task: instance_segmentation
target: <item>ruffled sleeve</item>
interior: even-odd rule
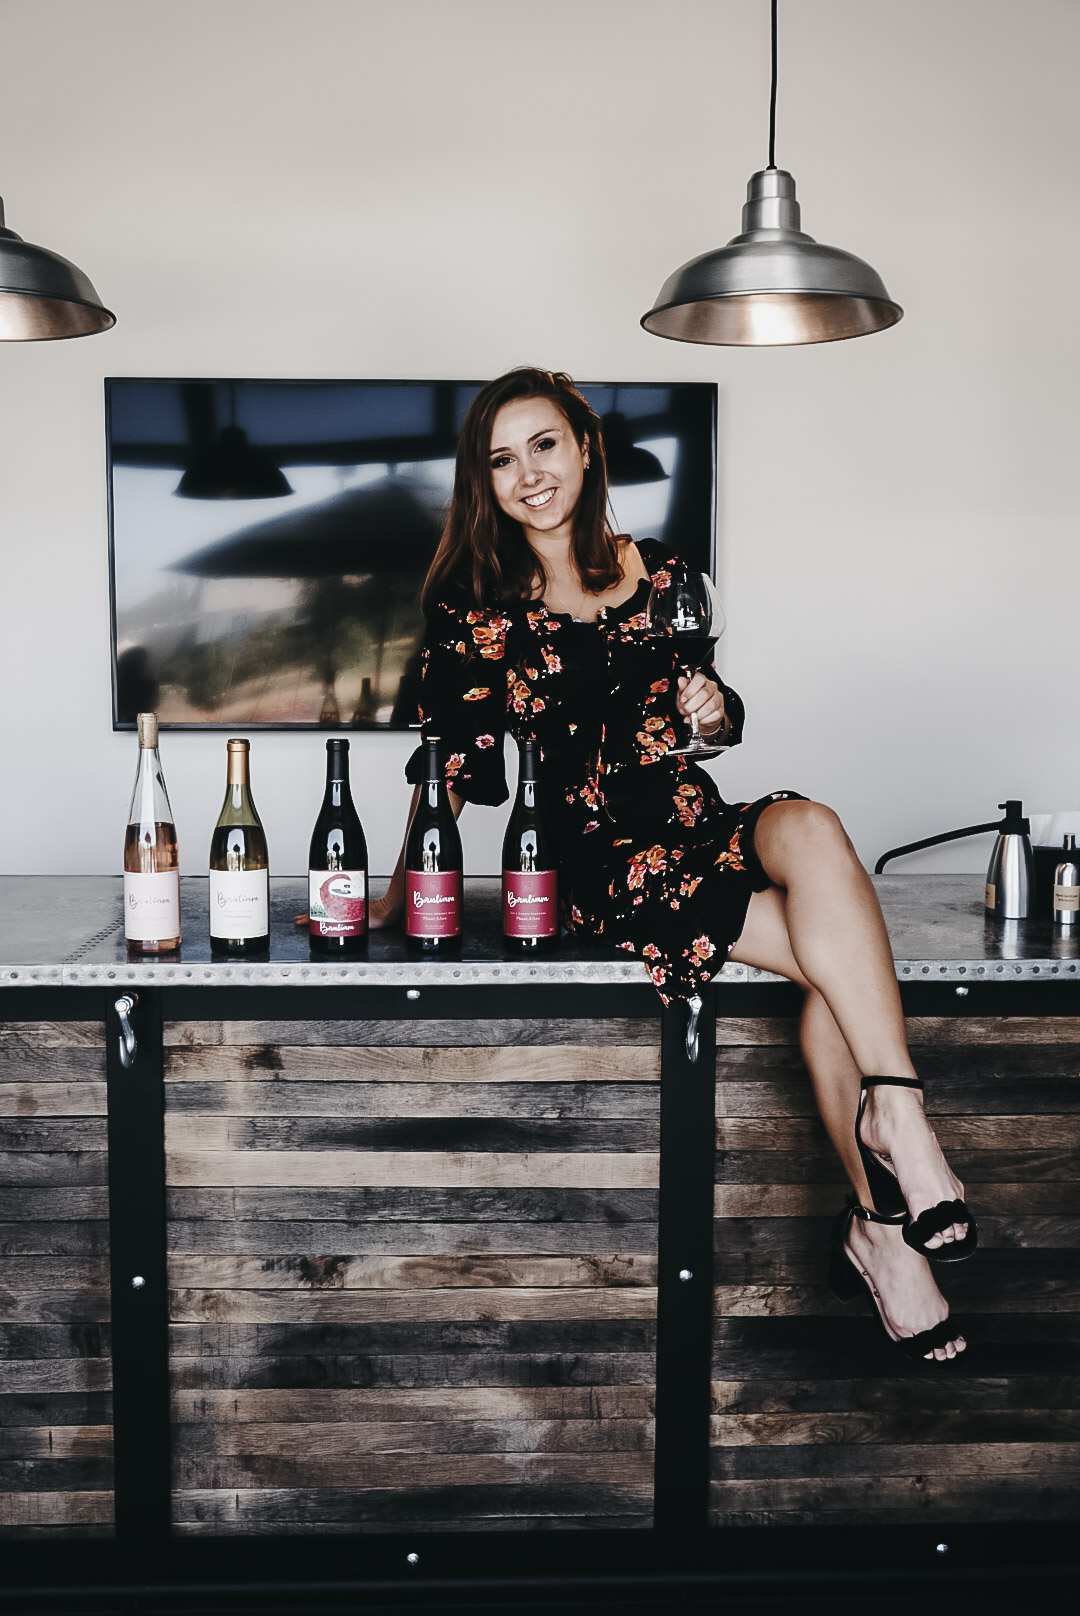
[[[508,799],[503,746],[506,718],[506,635],[510,620],[500,609],[478,609],[448,596],[437,603],[430,614],[421,657],[420,720],[424,736],[435,735],[441,738],[448,786],[467,801],[496,806]],[[414,785],[422,780],[423,748],[419,747],[408,760],[405,778]]]

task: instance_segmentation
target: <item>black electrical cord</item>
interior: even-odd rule
[[[768,169],[775,170],[775,133],[777,78],[777,0],[771,0],[771,83],[770,106],[769,152]]]

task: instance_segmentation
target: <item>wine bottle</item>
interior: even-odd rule
[[[231,738],[227,743],[228,757],[227,787],[223,805],[212,838],[210,856],[210,938],[212,951],[243,956],[265,951],[269,944],[269,876],[267,846],[264,832],[251,795],[249,779],[249,741]]]
[[[552,947],[559,936],[557,862],[553,838],[543,808],[539,783],[540,745],[529,738],[521,747],[517,798],[507,826],[502,853],[502,898],[503,930],[507,946],[527,953]]]
[[[352,800],[349,781],[349,740],[333,738],[326,741],[327,762],[325,794],[312,834],[309,853],[309,934],[312,951],[321,954],[345,955],[358,952],[365,944],[367,929],[367,845],[362,825]]]
[[[439,738],[429,736],[425,742],[425,770],[420,799],[407,836],[405,853],[406,941],[412,949],[425,952],[448,951],[458,944],[461,932],[463,903],[463,863],[461,841],[442,772]]]
[[[167,953],[179,948],[181,937],[178,843],[158,750],[158,723],[155,713],[138,714],[139,758],[125,835],[123,891],[125,936],[129,950],[135,953]]]

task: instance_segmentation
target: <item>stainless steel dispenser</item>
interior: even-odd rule
[[[1030,821],[1023,815],[1022,802],[1009,800],[998,806],[1004,810],[1005,817],[999,827],[986,878],[985,905],[987,913],[1001,919],[1023,919],[1029,916],[1034,882],[1034,862],[1030,839]]]

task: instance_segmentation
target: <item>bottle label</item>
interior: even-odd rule
[[[406,871],[406,935],[412,937],[450,937],[460,935],[463,901],[462,873],[458,872],[431,873]]]
[[[219,938],[244,939],[265,936],[269,931],[269,872],[265,869],[248,871],[210,871],[210,936]]]
[[[179,871],[172,870],[148,874],[125,872],[123,878],[125,938],[133,942],[168,941],[180,935]]]
[[[1054,884],[1053,908],[1057,911],[1080,912],[1080,886],[1072,884]]]
[[[987,882],[985,888],[985,909],[993,912],[996,908],[996,884]]]
[[[341,870],[330,872],[323,870],[309,870],[309,929],[312,936],[332,938],[363,936],[367,930],[367,895],[366,872],[362,870]]]
[[[503,899],[503,933],[511,938],[554,937],[558,931],[557,872],[553,870],[531,873],[504,871],[502,887]]]

